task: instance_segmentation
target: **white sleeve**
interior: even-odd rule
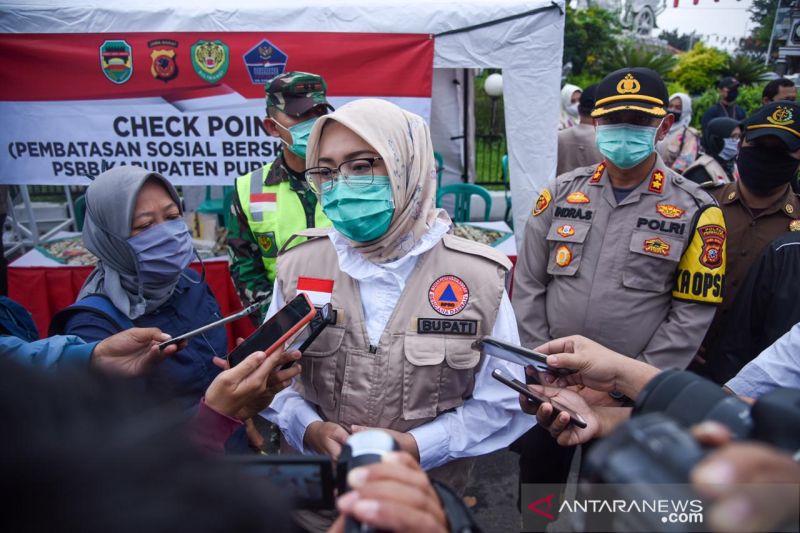
[[[740,370],[726,385],[730,389],[739,395],[751,397],[756,399],[779,387],[790,388],[800,388],[800,322],[786,333]]]
[[[303,439],[307,426],[313,422],[321,419],[312,404],[304,400],[302,396],[292,387],[288,387],[276,395],[268,408],[262,411],[259,415],[278,426],[286,439],[288,444],[301,453],[312,453],[304,448]],[[273,297],[265,316],[265,320],[273,316],[284,305],[281,291],[276,278],[273,290]]]
[[[421,467],[430,469],[459,458],[483,455],[506,447],[535,424],[536,418],[521,412],[517,393],[491,377],[492,370],[498,368],[505,374],[524,382],[524,367],[486,355],[476,376],[473,396],[453,411],[444,414],[429,422],[409,431],[415,438],[420,454]],[[505,290],[492,333],[493,336],[511,343],[520,344],[515,315]]]

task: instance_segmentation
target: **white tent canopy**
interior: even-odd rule
[[[232,0],[228,2],[201,0],[98,2],[76,5],[72,0],[28,0],[23,3],[5,3],[0,9],[0,33],[62,33],[196,31],[298,31],[428,33],[435,35],[432,125],[435,148],[444,153],[447,167],[459,169],[461,164],[461,144],[451,139],[464,134],[463,105],[453,88],[453,73],[437,69],[503,68],[505,116],[515,225],[518,242],[537,193],[555,173],[559,94],[563,41],[563,1],[535,0],[391,0],[371,1],[294,0],[281,4],[259,0]],[[46,84],[47,76],[43,71],[42,82]]]

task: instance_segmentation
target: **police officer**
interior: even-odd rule
[[[598,165],[580,168],[560,176],[541,192],[527,225],[516,268],[513,301],[523,345],[534,348],[551,339],[577,333],[659,367],[685,368],[696,352],[721,298],[725,264],[725,227],[720,210],[707,192],[670,170],[654,150],[656,142],[664,138],[675,118],[667,112],[668,94],[662,79],[649,68],[625,68],[607,75],[598,86],[594,111],[598,148],[605,160]],[[573,453],[561,450],[546,431],[536,427],[514,445],[520,452],[520,482],[564,482]],[[593,404],[617,404],[615,397],[586,388],[580,393]]]
[[[800,105],[793,102],[773,102],[762,107],[743,123],[743,137],[737,163],[740,179],[711,191],[720,205],[726,221],[729,240],[728,267],[724,285],[725,298],[703,343],[704,349],[714,349],[714,345],[723,341],[720,336],[722,329],[731,329],[724,323],[737,318],[727,316],[752,265],[771,241],[788,231],[800,231],[800,199],[791,187],[791,181],[796,180],[800,159]],[[704,356],[702,352],[693,370],[711,376],[715,375],[714,369],[702,367]],[[710,359],[707,364],[714,365]]]
[[[330,226],[330,222],[322,212],[315,194],[309,190],[304,177],[306,143],[313,124],[321,116],[333,109],[326,99],[327,86],[323,78],[315,74],[300,72],[288,72],[277,76],[266,83],[266,103],[267,115],[263,124],[269,134],[280,139],[284,147],[273,162],[236,179],[236,189],[227,226],[228,232],[228,247],[231,260],[231,275],[244,306],[260,300],[264,302],[261,315],[253,315],[254,321],[261,322],[270,300],[275,277],[277,252],[293,234],[307,228]],[[304,241],[299,238],[294,244]]]

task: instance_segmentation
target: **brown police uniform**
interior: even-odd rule
[[[581,334],[626,355],[636,357],[661,368],[687,366],[700,343],[722,297],[722,284],[725,272],[725,227],[720,210],[709,195],[698,186],[670,170],[659,157],[649,176],[618,204],[604,163],[559,176],[540,196],[525,231],[525,236],[516,269],[513,305],[518,317],[521,338],[526,346],[534,346],[549,339],[575,334]]]
[[[285,302],[293,299],[300,280],[323,280],[332,286],[331,304],[337,314],[336,323],[327,327],[304,354],[302,371],[297,389],[315,407],[322,418],[348,427],[352,424],[390,429],[405,432],[432,420],[440,414],[459,406],[472,395],[476,373],[483,356],[471,346],[478,337],[491,334],[503,295],[506,275],[511,265],[508,258],[491,248],[447,234],[437,245],[420,256],[377,346],[371,345],[368,337],[358,282],[339,269],[336,252],[325,230],[307,230],[299,233],[311,239],[279,255],[277,273]],[[446,472],[444,481],[463,486],[467,476],[458,466],[461,460],[439,467]]]

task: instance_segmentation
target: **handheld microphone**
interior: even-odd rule
[[[357,467],[379,462],[386,453],[399,450],[399,446],[389,433],[379,430],[368,430],[353,434],[347,440],[341,452],[337,466],[337,475],[339,486],[339,494],[343,494],[351,489],[347,483],[347,475],[349,471]],[[370,526],[363,524],[348,516],[345,526],[345,533],[376,533],[375,529]]]

